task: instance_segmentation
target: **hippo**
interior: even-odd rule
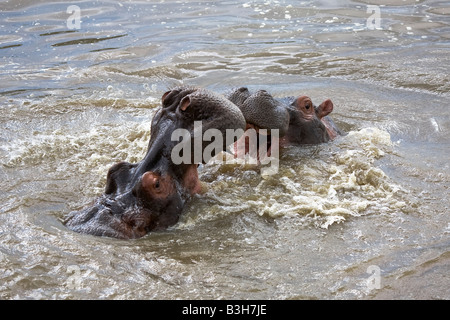
[[[335,124],[332,119],[328,116],[333,110],[333,104],[331,100],[327,99],[318,106],[314,105],[309,97],[305,96],[299,96],[290,104],[286,108],[289,114],[289,126],[286,134],[281,140],[281,145],[293,145],[316,144],[324,143],[334,139],[338,136],[344,134]]]
[[[289,115],[284,104],[270,95],[266,90],[260,90],[251,94],[247,87],[242,87],[234,90],[225,96],[231,101],[239,107],[245,117],[246,123],[245,134],[241,137],[241,141],[237,141],[234,145],[234,153],[237,158],[246,154],[250,154],[259,160],[261,157],[270,156],[272,152],[272,147],[279,144],[279,138],[286,135],[289,125]],[[251,151],[248,132],[256,132],[255,137],[256,148]],[[276,134],[276,138],[272,137],[275,129],[279,131]],[[264,145],[263,151],[259,150],[261,145]],[[242,141],[244,139],[248,140]]]
[[[305,96],[300,96],[296,98],[290,97],[276,99],[263,89],[251,94],[247,87],[240,87],[225,95],[226,97],[240,108],[246,120],[246,130],[255,130],[258,132],[262,129],[267,129],[270,136],[270,130],[278,129],[279,137],[279,142],[281,146],[294,145],[317,144],[324,143],[334,139],[338,136],[345,134],[335,124],[329,115],[333,110],[333,105],[332,100],[328,99],[318,106],[314,105],[309,97]],[[250,148],[245,142],[245,152],[247,153]],[[267,146],[268,156],[272,146]],[[235,150],[236,152],[238,143],[235,143]],[[267,141],[272,141],[272,139],[264,139]],[[260,144],[258,139],[258,147]]]
[[[198,163],[174,163],[172,151],[179,141],[173,141],[172,136],[173,132],[178,129],[186,130],[191,133],[190,137],[194,137],[194,122],[201,121],[203,133],[209,129],[217,129],[225,136],[225,130],[232,129],[237,131],[245,129],[246,123],[244,116],[237,106],[224,97],[205,89],[185,87],[177,87],[165,93],[162,97],[162,105],[155,114],[151,122],[151,135],[146,154],[140,162],[136,163],[120,162],[112,166],[108,171],[104,193],[95,200],[93,204],[79,211],[70,212],[64,224],[70,229],[77,232],[100,236],[125,239],[139,238],[152,231],[163,230],[177,223],[182,213],[186,203],[193,195],[202,191],[197,171]],[[227,148],[227,141],[223,141],[223,150]]]
[[[228,95],[226,97],[240,108],[245,118],[248,127],[256,128],[257,129],[262,128],[267,129],[270,135],[270,130],[278,129],[280,137],[284,136],[287,132],[289,125],[290,118],[285,106],[282,101],[277,100],[265,90],[259,90],[252,94],[249,92],[248,88],[242,87],[233,91]]]

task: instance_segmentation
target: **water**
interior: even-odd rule
[[[35,1],[0,1],[0,120],[1,124],[0,297],[4,299],[216,299],[449,299],[450,226],[449,211],[449,107],[450,97],[449,54],[450,6],[442,1],[242,1],[127,1],[82,1],[72,3],[80,9],[79,29],[67,2]],[[266,89],[277,97],[306,94],[317,104],[330,97],[334,103],[333,119],[349,134],[325,145],[282,149],[278,176],[261,177],[259,167],[210,164],[201,167],[200,177],[208,192],[193,198],[180,222],[165,232],[152,233],[142,239],[127,241],[94,237],[71,232],[61,224],[68,212],[85,206],[103,191],[107,169],[117,161],[141,161],[150,136],[150,121],[165,90],[179,84],[201,86],[222,93],[236,86],[247,85],[251,90]],[[378,6],[380,14],[378,23],[367,5]]]

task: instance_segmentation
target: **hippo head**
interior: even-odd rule
[[[280,138],[286,134],[289,124],[289,114],[283,104],[277,100],[265,90],[260,90],[252,94],[244,86],[235,90],[226,97],[238,106],[242,112],[247,122],[247,127],[262,129],[267,129],[270,135],[271,130],[278,129]]]
[[[223,97],[204,89],[179,87],[165,93],[162,98],[162,107],[156,112],[151,125],[151,136],[146,154],[143,160],[134,164],[123,162],[114,165],[109,169],[104,193],[90,206],[82,210],[70,213],[65,223],[68,228],[74,231],[93,235],[127,239],[141,237],[153,230],[162,230],[176,223],[183,211],[184,205],[191,195],[200,190],[197,171],[197,163],[187,162],[175,164],[172,160],[172,151],[179,141],[172,141],[172,133],[178,129],[182,129],[189,133],[193,140],[194,134],[194,122],[201,121],[203,132],[209,129],[217,129],[224,133],[226,129],[245,129],[245,120],[238,107]]]
[[[285,138],[287,140],[292,144],[317,144],[327,142],[333,137],[330,135],[331,129],[327,124],[327,115],[331,113],[333,109],[333,103],[329,98],[317,107],[314,105],[309,97],[305,96],[301,96],[296,98],[288,108],[290,116],[289,128]]]

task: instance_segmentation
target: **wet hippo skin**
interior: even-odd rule
[[[258,130],[263,129],[267,129],[270,136],[270,130],[279,129],[280,144],[283,146],[290,145],[321,144],[332,140],[338,136],[344,134],[334,123],[332,119],[328,116],[333,110],[333,104],[331,100],[327,99],[318,106],[314,105],[309,97],[305,96],[300,96],[296,98],[289,97],[278,99],[273,98],[266,90],[260,90],[252,94],[246,87],[239,87],[225,96],[240,108],[246,120],[247,124],[246,130],[251,129]],[[249,150],[248,145],[244,149]]]
[[[305,96],[299,96],[292,103],[287,106],[287,109],[289,113],[289,127],[286,134],[282,140],[282,144],[292,144],[296,145],[309,144],[318,144],[330,141],[342,133],[337,127],[328,115],[333,111],[333,104],[331,100],[327,99],[318,106],[315,106],[309,97]]]
[[[270,135],[270,130],[278,129],[280,137],[284,136],[287,132],[289,124],[289,114],[284,104],[274,98],[265,90],[260,90],[252,94],[251,94],[247,88],[241,87],[231,92],[227,97],[227,98],[238,106],[242,112],[248,125],[254,128],[258,128],[267,129]]]
[[[192,195],[200,191],[201,187],[198,178],[197,163],[187,163],[175,164],[172,160],[172,149],[180,142],[171,140],[172,133],[177,129],[187,129],[193,138],[194,122],[201,121],[203,132],[212,128],[220,130],[225,137],[225,129],[245,129],[245,120],[239,108],[227,99],[208,90],[183,87],[179,87],[165,93],[162,98],[162,106],[156,113],[152,120],[151,127],[151,136],[145,157],[138,163],[121,162],[114,165],[109,169],[104,193],[90,206],[79,211],[71,212],[65,222],[66,227],[74,231],[99,236],[103,236],[126,239],[137,238],[141,237],[153,230],[161,230],[175,224],[178,220],[186,203]],[[224,140],[224,149],[228,146]]]

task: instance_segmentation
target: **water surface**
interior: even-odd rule
[[[0,1],[0,161],[1,195],[0,222],[0,297],[4,299],[432,299],[449,299],[450,227],[449,211],[450,99],[449,54],[450,6],[442,1],[190,1],[68,1]],[[277,97],[307,95],[317,104],[330,97],[334,103],[333,120],[349,134],[325,145],[283,148],[278,175],[263,177],[258,166],[208,164],[202,167],[199,174],[208,192],[191,200],[180,222],[165,232],[156,232],[137,240],[127,241],[81,235],[67,230],[61,222],[70,211],[83,207],[103,191],[108,167],[119,161],[137,162],[143,158],[150,135],[150,121],[165,90],[180,84],[202,86],[223,94],[235,86],[248,86],[251,90],[266,89]],[[80,8],[80,28],[73,28],[72,11],[66,12],[70,4]],[[371,29],[373,11],[368,10],[370,4],[380,9],[380,24]]]

